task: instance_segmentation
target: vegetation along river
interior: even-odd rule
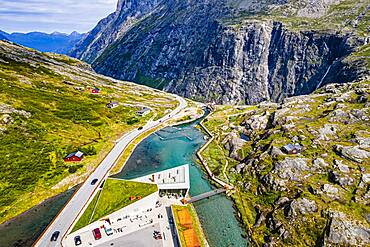
[[[174,127],[168,127],[157,132],[151,135],[137,146],[132,155],[121,172],[114,176],[120,178],[131,179],[155,172],[171,168],[185,164],[190,164],[190,178],[191,182],[190,195],[195,196],[214,189],[208,180],[206,175],[201,168],[196,162],[195,154],[205,142],[203,133],[196,128],[198,122]],[[193,203],[199,217],[208,242],[211,247],[219,247],[234,246],[241,247],[247,245],[247,240],[243,238],[244,232],[235,216],[235,212],[232,201],[224,195],[219,195]]]

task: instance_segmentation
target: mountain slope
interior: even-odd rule
[[[345,58],[367,42],[366,37],[369,24],[369,5],[366,0],[358,1],[347,0],[343,1],[317,1],[313,4],[309,1],[288,1],[212,0],[204,2],[194,1],[152,1],[141,15],[132,19],[119,19],[119,24],[115,21],[103,21],[89,34],[89,38],[82,41],[83,45],[76,48],[80,50],[71,54],[91,62],[95,71],[117,78],[130,80],[199,100],[233,104],[248,103],[256,103],[266,100],[279,101],[288,96],[310,93],[318,87],[331,82],[345,82],[352,81],[368,73],[361,62],[354,66],[345,62]],[[135,14],[138,10],[141,14],[141,9],[132,1],[121,1],[114,16]],[[121,32],[113,31],[122,27]]]
[[[61,33],[57,33],[57,32],[49,34],[38,32],[31,32],[29,33],[17,33],[5,34],[6,39],[21,45],[35,49],[42,52],[52,52],[62,54],[67,54],[74,46],[83,36],[83,35],[76,32],[73,32],[69,35]]]
[[[152,89],[130,83],[117,81],[97,74],[86,64],[78,60],[55,54],[42,53],[7,42],[0,41],[0,154],[1,158],[0,173],[0,219],[1,223],[21,213],[49,197],[56,195],[81,182],[99,163],[113,146],[113,142],[123,134],[142,125],[151,118],[163,116],[166,110],[175,108],[178,102],[172,97]],[[63,163],[63,157],[76,150],[80,150],[85,153],[85,157],[81,163]],[[144,106],[150,107],[153,111],[147,116],[140,118],[135,113]],[[119,106],[111,110],[105,105],[112,101],[119,101]],[[100,94],[92,94],[91,89],[98,87],[102,90]]]

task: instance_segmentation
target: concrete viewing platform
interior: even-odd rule
[[[189,165],[183,165],[181,166],[158,172],[134,179],[130,180],[125,180],[139,183],[154,184],[158,187],[157,191],[142,198],[141,197],[136,201],[122,208],[117,208],[117,210],[69,234],[63,241],[63,246],[75,246],[76,237],[82,242],[80,247],[97,246],[143,246],[144,242],[148,246],[168,247],[179,246],[176,230],[172,213],[169,209],[172,205],[182,205],[181,199],[187,198],[190,187]],[[99,229],[101,234],[99,239],[94,238],[93,229]],[[111,228],[112,234],[107,232],[107,225]],[[160,233],[161,237],[154,237]],[[121,194],[123,197],[128,195]],[[117,181],[121,179],[113,179]]]

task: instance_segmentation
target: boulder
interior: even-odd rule
[[[351,111],[351,115],[355,117],[359,120],[365,121],[369,121],[369,115],[368,111],[365,110],[367,109],[354,109],[352,110]]]
[[[364,159],[366,159],[370,158],[370,152],[367,151],[359,148],[359,146],[344,146],[338,145],[337,144],[336,149],[341,155],[342,156],[350,160],[360,163],[362,163]]]
[[[370,173],[366,173],[368,174],[362,174],[362,176],[361,181],[367,184],[370,184]]]
[[[2,123],[6,125],[6,124],[10,124],[10,123],[14,122],[14,121],[13,117],[8,114],[4,114],[1,118],[0,124],[1,123]]]
[[[256,215],[256,219],[255,223],[253,227],[255,227],[255,228],[260,226],[262,222],[266,219],[263,212],[262,212],[258,206],[255,207],[255,208],[257,216]]]
[[[281,151],[282,150],[274,146],[272,146],[270,150],[270,154],[272,158],[276,158],[280,156],[284,156],[285,154]]]
[[[324,127],[323,127],[318,130],[319,134],[319,135],[318,139],[321,140],[327,141],[333,139],[333,137],[335,137],[338,130],[338,126],[333,124],[325,124]]]
[[[310,169],[307,164],[308,159],[300,158],[286,158],[286,159],[277,163],[273,170],[273,172],[277,174],[280,178],[285,179],[293,180],[294,181],[298,181],[302,180],[304,171],[309,171]]]
[[[349,122],[350,114],[341,109],[337,109],[333,111],[329,114],[329,121],[332,122],[348,123]]]
[[[222,142],[226,150],[228,150],[230,153],[230,157],[240,160],[241,158],[242,157],[238,157],[237,151],[241,149],[244,146],[245,142],[245,141],[240,138],[236,132],[232,132],[222,141],[224,142]]]
[[[249,119],[246,120],[244,124],[249,128],[253,130],[262,130],[266,129],[269,118],[269,113],[267,112],[263,113],[265,114],[259,115],[254,115]]]
[[[236,171],[236,173],[240,174],[245,167],[247,165],[245,163],[241,163],[237,165],[235,169]]]
[[[370,137],[366,137],[369,136],[370,136],[370,133],[366,131],[357,131],[355,135],[355,140],[358,145],[359,143],[359,147],[363,149],[365,149],[370,148]]]
[[[296,217],[298,214],[299,213],[304,215],[307,214],[311,214],[318,211],[318,208],[315,201],[304,198],[300,198],[293,200],[288,207],[287,214],[287,216],[292,218]]]
[[[265,175],[262,178],[262,184],[266,187],[268,187],[272,189],[272,190],[279,191],[285,191],[287,190],[286,185],[286,180],[280,179],[279,179],[275,177],[270,173]]]
[[[350,186],[354,185],[354,179],[348,176],[349,175],[342,176],[337,172],[333,171],[329,171],[329,180],[332,182],[337,184],[341,186]]]
[[[334,160],[335,168],[339,169],[341,172],[346,173],[350,172],[350,170],[348,166],[342,163],[344,162],[340,160]]]
[[[325,194],[331,197],[335,196],[336,198],[339,192],[338,188],[336,188],[336,187],[329,184],[324,184],[321,189]]]
[[[316,158],[313,162],[314,167],[317,169],[321,168],[325,168],[329,166],[325,161],[324,159],[320,158]]]
[[[369,227],[366,227],[356,222],[349,220],[345,214],[341,212],[330,212],[329,215],[330,219],[326,227],[324,237],[324,242],[325,246],[337,245],[344,246],[366,246],[370,245],[370,231]]]
[[[287,115],[290,110],[289,108],[282,108],[277,110],[272,113],[272,124],[275,126],[279,125],[280,126],[285,124],[286,122],[285,116]]]
[[[9,115],[13,113],[23,116],[27,118],[30,118],[32,116],[31,113],[28,112],[23,110],[17,110],[11,106],[6,104],[0,104],[0,114],[7,114]]]
[[[282,206],[288,203],[290,200],[288,197],[282,197],[278,199],[275,203],[275,205],[280,206]]]

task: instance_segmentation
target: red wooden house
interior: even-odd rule
[[[98,94],[102,91],[98,88],[93,88],[91,91],[92,94]]]
[[[65,162],[79,162],[83,159],[83,155],[85,155],[80,151],[76,151],[78,152],[74,152],[66,156],[64,159]]]

